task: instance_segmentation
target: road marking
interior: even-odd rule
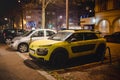
[[[48,80],[56,80],[56,79],[45,71],[40,70],[36,70],[37,72],[43,76]],[[28,58],[24,55],[23,54],[25,53],[16,52],[23,60],[27,60]]]

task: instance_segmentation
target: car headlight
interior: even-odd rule
[[[20,41],[18,40],[14,40],[10,43],[15,44],[16,44]]]
[[[46,48],[40,48],[38,49],[37,49],[36,53],[38,54],[36,55],[41,55],[42,56],[47,55],[48,51],[48,49]]]

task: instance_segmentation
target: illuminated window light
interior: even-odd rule
[[[106,20],[103,20],[103,24],[102,24],[104,28],[106,25]]]
[[[26,16],[27,19],[30,19],[32,17],[30,16]]]
[[[9,18],[5,18],[3,19],[7,21],[8,19]]]

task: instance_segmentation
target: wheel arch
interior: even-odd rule
[[[68,51],[64,48],[63,47],[59,47],[55,49],[51,54],[50,58],[55,54],[60,51],[62,52],[63,55],[63,53],[69,57]]]
[[[106,50],[106,44],[105,43],[101,43],[97,46],[96,51],[100,48],[101,48],[105,50]]]
[[[67,50],[65,48],[59,47],[60,48],[56,48],[51,54],[50,59],[49,57],[49,62],[48,62],[51,67],[60,67],[60,68],[64,66],[65,66],[66,62],[67,64],[68,59],[69,59]]]
[[[100,43],[97,48],[99,47],[103,47],[106,48],[106,44],[104,43]]]
[[[104,56],[105,58],[106,48],[106,44],[105,43],[101,43],[97,46],[96,50],[95,55],[96,53],[96,57],[98,60],[102,60],[103,58]]]

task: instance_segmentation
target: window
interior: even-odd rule
[[[84,35],[84,39],[87,40],[98,39],[97,35],[94,33],[85,33]]]
[[[44,31],[39,31],[35,32],[32,36],[33,37],[43,37],[44,35]]]
[[[114,0],[113,5],[114,5],[114,9],[119,9],[120,7],[120,0]]]
[[[83,39],[83,34],[81,33],[76,33],[72,35],[69,39],[69,40],[74,41],[82,41]]]
[[[99,25],[99,31],[103,33],[109,33],[109,22],[106,20],[102,20]]]
[[[54,34],[56,34],[52,31],[46,31],[46,36],[50,36]]]
[[[38,37],[38,32],[36,32],[31,36],[34,37]]]
[[[120,19],[119,19],[115,21],[113,27],[114,25],[114,32],[116,32],[120,31]]]
[[[44,35],[44,31],[38,31],[38,35],[39,37],[43,37]]]
[[[100,11],[104,11],[107,10],[107,6],[108,0],[99,0]]]

